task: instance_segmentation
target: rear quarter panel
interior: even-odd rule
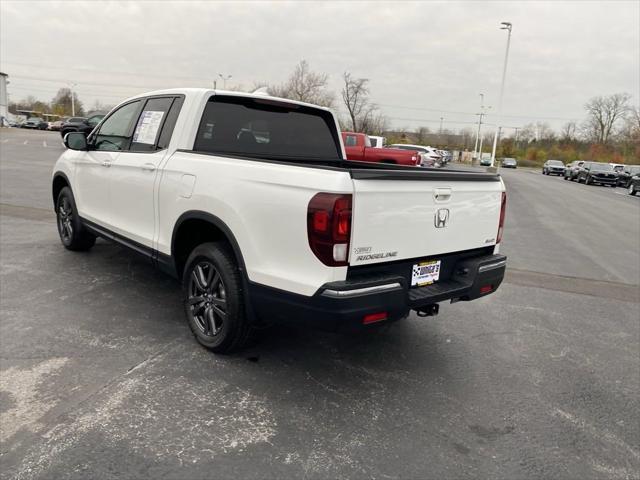
[[[352,193],[353,186],[348,172],[264,162],[178,151],[167,162],[164,168],[160,185],[158,210],[160,227],[157,248],[161,253],[171,254],[172,233],[177,220],[184,212],[201,211],[214,215],[224,222],[234,235],[242,253],[250,281],[299,294],[310,296],[325,282],[346,279],[346,267],[327,267],[316,258],[309,247],[307,235],[307,209],[309,201],[317,192]]]

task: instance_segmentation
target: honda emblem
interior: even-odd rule
[[[434,216],[434,224],[436,228],[443,228],[447,226],[447,224],[449,217],[449,210],[444,208],[437,210]]]

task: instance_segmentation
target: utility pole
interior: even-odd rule
[[[217,80],[213,80],[213,87],[215,91],[217,88]]]
[[[501,22],[501,29],[508,31],[508,35],[503,68],[502,79],[499,99],[498,112],[498,116],[496,124],[496,127],[500,125],[502,118],[501,119],[502,114],[503,98],[508,59],[510,43],[512,28],[512,24],[509,22]],[[492,150],[491,161],[491,165],[493,168],[495,161],[495,154],[497,146],[498,132],[499,128],[496,128],[495,132]]]
[[[518,135],[519,127],[515,127],[515,147],[517,150],[518,146]]]
[[[442,135],[443,127],[443,123],[444,117],[440,117],[440,127],[439,132],[440,136]]]
[[[481,102],[481,113],[477,115],[479,115],[478,126],[476,134],[475,142],[474,147],[474,151],[472,159],[472,163],[477,157],[477,151],[481,125],[482,119],[482,113],[484,106],[484,94],[480,92]]]

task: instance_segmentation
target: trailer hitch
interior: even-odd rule
[[[439,312],[439,304],[432,304],[426,306],[415,309],[417,316],[422,317],[436,316]]]

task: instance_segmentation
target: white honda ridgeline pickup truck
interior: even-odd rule
[[[495,291],[503,279],[507,258],[498,253],[505,213],[505,188],[500,176],[494,173],[421,168],[347,161],[335,115],[330,110],[309,104],[261,95],[200,89],[178,89],[153,92],[129,99],[112,110],[87,138],[80,132],[69,133],[64,140],[67,149],[56,163],[53,174],[52,191],[61,243],[69,250],[90,250],[97,235],[129,247],[183,282],[186,318],[198,342],[216,352],[229,352],[243,346],[252,330],[266,321],[289,319],[331,329],[370,328],[406,317],[412,308],[419,316],[437,315],[439,302],[477,299]]]

